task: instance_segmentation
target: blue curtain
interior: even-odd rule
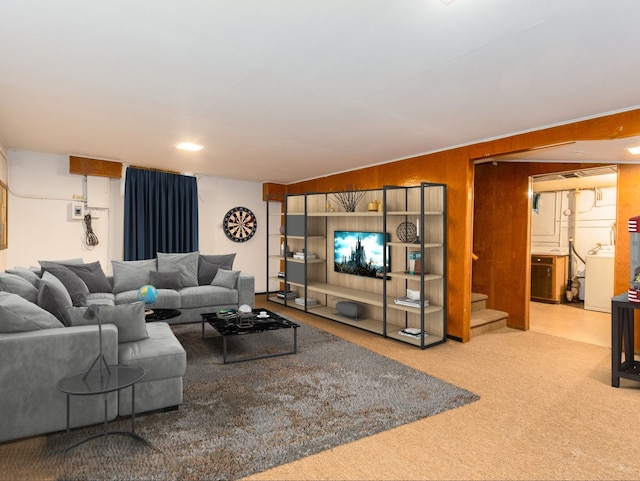
[[[124,211],[124,260],[137,260],[156,258],[157,252],[176,253],[198,251],[198,206],[197,181],[195,177],[133,168],[128,168],[126,173]]]

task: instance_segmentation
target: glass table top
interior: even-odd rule
[[[132,385],[142,379],[145,373],[143,367],[124,365],[109,365],[108,368],[102,365],[91,370],[88,375],[84,371],[69,375],[58,382],[58,389],[65,393],[75,395],[92,395],[120,390]]]

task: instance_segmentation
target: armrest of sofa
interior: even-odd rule
[[[98,325],[48,329],[19,333],[0,334],[0,384],[2,393],[0,400],[0,442],[62,430],[66,428],[66,395],[57,389],[57,383],[65,376],[88,369],[99,353],[98,338]],[[104,416],[102,396],[90,396],[91,401],[73,410],[72,426],[91,424],[102,421]],[[118,359],[118,333],[116,325],[108,324],[102,327],[103,354],[109,364],[116,364]],[[110,417],[117,415],[117,403],[110,403]],[[111,404],[116,404],[114,411]]]
[[[253,275],[247,274],[241,272],[238,279],[237,283],[238,295],[238,304],[241,305],[246,304],[254,308],[255,306],[255,279]]]

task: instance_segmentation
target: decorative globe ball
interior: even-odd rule
[[[155,302],[157,298],[158,293],[156,288],[152,285],[145,285],[140,287],[137,293],[137,299],[146,303],[144,304],[151,304]]]

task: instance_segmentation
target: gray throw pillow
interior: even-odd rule
[[[68,327],[69,325],[69,316],[67,313],[67,308],[72,306],[71,301],[67,302],[65,295],[56,287],[50,284],[41,283],[38,292],[38,306],[49,312],[64,325]],[[67,297],[70,294],[66,293]]]
[[[0,290],[15,294],[20,296],[33,303],[37,303],[38,290],[31,283],[20,276],[8,273],[0,273]]]
[[[223,269],[218,269],[216,276],[211,283],[212,286],[216,286],[223,287],[230,289],[234,289],[240,274],[240,271],[231,271]]]
[[[232,270],[236,253],[220,255],[200,255],[198,265],[198,281],[199,285],[210,285],[220,268],[228,270]]]
[[[117,326],[118,330],[118,343],[132,342],[149,338],[146,328],[145,313],[145,304],[142,302],[134,302],[134,303],[111,306],[100,305],[98,313],[98,317],[101,324],[113,324]],[[93,325],[98,325],[98,319],[84,317],[89,307],[72,307],[67,310],[72,326]]]
[[[86,305],[86,300],[89,293],[89,290],[84,281],[68,268],[61,265],[48,265],[47,267],[43,267],[43,270],[52,274],[61,281],[68,292],[71,298],[73,306],[82,306]]]
[[[157,271],[157,259],[148,259],[150,260],[126,261],[112,261],[113,273],[113,288],[112,292],[115,294],[122,292],[139,289],[141,287],[150,283],[149,274],[150,271]]]
[[[81,278],[88,288],[90,293],[109,293],[112,291],[112,287],[103,270],[99,261],[95,261],[97,262],[76,265],[72,264],[65,264],[65,266],[73,272],[80,278]]]
[[[159,289],[169,289],[178,290],[182,288],[181,281],[181,274],[179,271],[171,272],[160,272],[150,271],[150,284]]]
[[[15,267],[12,269],[6,269],[4,272],[17,275],[23,278],[32,284],[36,289],[38,286],[40,277],[35,271],[22,267]]]
[[[82,264],[84,259],[80,258],[71,258],[69,259],[61,260],[47,261],[39,260],[38,262],[41,267],[44,267],[48,265],[57,265],[78,264]]]
[[[45,271],[40,282],[37,302],[40,307],[48,311],[56,317],[61,322],[66,326],[70,325],[69,318],[67,312],[67,307],[72,307],[72,301],[69,294],[63,284],[54,276],[50,273]]]
[[[50,313],[16,294],[5,292],[0,292],[0,333],[24,332],[43,329],[64,327],[63,324]]]
[[[164,253],[158,252],[158,272],[169,272],[180,271],[181,283],[182,287],[193,287],[198,285],[198,263],[199,251],[187,253]]]

